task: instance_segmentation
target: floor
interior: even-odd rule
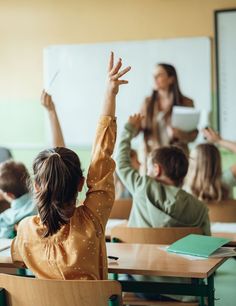
[[[234,259],[229,259],[218,269],[216,274],[215,277],[215,290],[216,288],[215,296],[217,300],[216,301],[215,305],[218,306],[236,306],[236,260]]]

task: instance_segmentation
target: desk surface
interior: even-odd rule
[[[112,260],[108,260],[108,269],[110,273],[124,273],[159,276],[176,276],[180,277],[203,278],[209,277],[226,259],[222,258],[198,259],[197,257],[193,260],[179,255],[168,253],[163,249],[163,245],[137,244],[107,243],[107,256],[116,256],[120,258],[116,261]],[[0,252],[0,267],[14,267],[10,254],[10,249],[5,250]]]
[[[120,258],[116,261],[113,260],[108,262],[108,269],[110,273],[125,273],[145,275],[162,276],[200,278],[208,278],[227,258],[221,258],[199,259],[190,259],[184,256],[174,254],[166,252],[163,248],[163,245],[138,244],[114,243],[107,243],[107,256],[116,256]]]

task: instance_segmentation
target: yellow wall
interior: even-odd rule
[[[236,7],[236,0],[76,0],[7,0],[0,0],[0,99],[36,99],[42,87],[42,49],[49,44],[67,44],[122,40],[135,40],[192,36],[208,36],[213,37],[214,33],[213,18],[213,10],[218,9]]]

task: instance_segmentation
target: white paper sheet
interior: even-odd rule
[[[192,107],[174,106],[173,109],[172,113],[172,117],[171,121],[172,123],[172,127],[177,128],[186,132],[195,130],[198,126],[199,121],[200,117],[200,111]]]
[[[212,258],[212,257],[216,258],[225,257],[236,257],[236,253],[234,248],[230,247],[222,247],[220,248],[213,253],[212,254],[210,257]]]

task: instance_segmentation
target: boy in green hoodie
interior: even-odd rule
[[[137,135],[141,127],[142,116],[138,114],[130,117],[124,128],[118,148],[117,159],[117,172],[121,180],[132,195],[133,199],[133,204],[128,223],[129,227],[200,227],[205,235],[210,235],[210,225],[207,206],[190,194],[181,189],[182,184],[188,169],[188,159],[182,150],[175,146],[168,146],[155,149],[151,154],[149,162],[148,171],[149,175],[141,176],[138,171],[133,168],[130,161],[131,140]],[[194,299],[180,296],[171,296],[169,297],[184,301],[193,300]],[[160,280],[160,278],[146,277],[137,277],[134,279],[145,280]],[[179,282],[182,280],[175,278],[163,278],[169,282]],[[150,294],[144,296],[150,298]],[[159,294],[155,297],[159,298]]]

